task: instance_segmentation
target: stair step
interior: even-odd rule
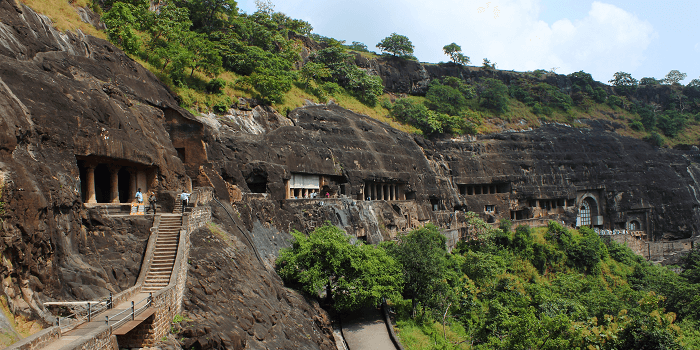
[[[168,278],[149,278],[145,280],[145,284],[155,284],[166,285],[169,283],[170,279],[170,277],[166,277]]]

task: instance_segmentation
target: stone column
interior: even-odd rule
[[[96,165],[88,165],[86,169],[86,192],[87,190],[86,197],[86,203],[97,203],[96,198],[95,187],[95,183],[94,172]]]
[[[392,184],[388,186],[390,187],[389,188],[390,193],[389,195],[391,201],[396,200],[395,193],[395,186],[396,185]]]
[[[394,196],[395,200],[400,200],[399,195],[399,187],[398,185],[394,185]]]
[[[134,168],[127,168],[128,172],[129,170],[130,180],[129,187],[130,191],[128,197],[129,198],[130,198],[129,202],[133,202],[135,200],[134,197],[137,190],[137,170]]]
[[[111,165],[109,167],[111,179],[110,183],[111,185],[111,193],[110,197],[111,199],[111,203],[120,203],[119,194],[118,172],[121,168],[121,166]]]

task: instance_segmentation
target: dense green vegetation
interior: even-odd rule
[[[239,13],[234,0],[212,0],[208,1],[178,0],[165,3],[155,11],[149,10],[149,2],[144,0],[128,0],[122,1],[106,0],[103,17],[110,40],[154,70],[162,80],[179,92],[186,107],[223,112],[233,103],[232,95],[250,95],[270,104],[280,104],[295,85],[323,101],[332,96],[348,93],[369,106],[375,105],[383,90],[380,78],[369,75],[350,62],[350,57],[342,42],[327,39],[325,48],[313,54],[310,63],[299,70],[297,65],[303,45],[299,37],[310,35],[312,28],[308,23],[274,11],[274,5],[268,1],[257,1],[258,11],[252,14]]]
[[[184,106],[199,111],[225,112],[238,96],[255,97],[264,103],[273,104],[284,112],[310,98],[324,103],[332,98],[346,106],[384,121],[388,117],[406,125],[402,130],[419,132],[426,135],[486,133],[502,129],[536,127],[542,122],[562,122],[579,126],[582,119],[604,119],[615,123],[622,134],[646,139],[657,145],[698,142],[700,136],[700,79],[694,79],[685,86],[679,84],[687,75],[674,69],[663,79],[644,77],[639,80],[624,72],[617,72],[609,82],[612,87],[593,81],[591,75],[582,71],[570,74],[563,80],[552,71],[538,70],[522,73],[510,73],[506,79],[496,68],[496,64],[484,57],[481,73],[467,79],[448,77],[432,80],[424,98],[380,98],[384,92],[381,79],[356,66],[354,54],[369,58],[377,58],[364,43],[354,41],[350,44],[313,33],[310,24],[275,11],[270,0],[255,1],[259,9],[253,14],[240,13],[234,0],[176,0],[167,2],[152,12],[146,0],[103,0],[101,10],[111,40],[152,70],[178,93]],[[413,45],[408,37],[393,33],[375,45],[383,52],[403,59],[413,59]],[[459,67],[470,63],[470,59],[455,42],[442,47],[444,52]],[[302,49],[310,50],[308,59],[301,60]],[[308,46],[312,40],[319,44]]]
[[[314,295],[337,280],[354,287],[329,287],[334,298],[341,294],[345,299],[334,301],[336,310],[347,310],[366,305],[376,305],[385,296],[396,313],[399,337],[407,349],[690,349],[700,347],[700,332],[697,327],[700,319],[700,252],[694,250],[686,259],[680,275],[664,267],[648,263],[624,246],[613,242],[606,244],[591,229],[569,230],[554,222],[545,228],[535,230],[521,225],[511,232],[511,223],[505,219],[497,230],[470,213],[461,218],[469,227],[470,239],[459,243],[451,253],[446,250],[445,239],[434,226],[429,225],[400,236],[396,242],[385,242],[370,251],[381,259],[366,257],[335,246],[339,242],[359,252],[368,247],[361,243],[351,244],[339,229],[327,225],[312,233],[308,239],[296,232],[294,247],[284,252],[278,261],[279,272],[288,282],[301,283],[306,291]],[[391,281],[374,290],[373,299],[366,298],[367,290],[379,281]],[[372,266],[369,278],[355,273],[358,266]],[[309,241],[318,241],[313,245],[300,249]],[[353,266],[353,271],[336,270]],[[331,230],[334,237],[324,239]],[[376,276],[386,271],[386,278]],[[397,276],[397,271],[403,271],[403,276]],[[357,301],[350,306],[348,299]],[[336,268],[332,274],[324,272]],[[304,277],[304,272],[314,277]],[[355,261],[367,261],[361,265]]]
[[[342,311],[356,309],[364,305],[377,305],[385,297],[398,296],[397,292],[403,282],[400,265],[381,248],[359,242],[352,243],[349,236],[337,227],[327,224],[313,231],[308,237],[297,231],[293,231],[294,241],[291,248],[282,250],[277,261],[279,275],[284,279],[299,284],[301,289],[311,294],[323,291],[334,309]]]

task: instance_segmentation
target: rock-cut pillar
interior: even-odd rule
[[[110,174],[110,181],[111,186],[110,203],[120,203],[119,194],[119,188],[118,173],[122,166],[109,166]]]
[[[95,179],[94,177],[95,165],[88,165],[86,169],[86,192],[87,190],[86,201],[88,203],[97,203],[96,197],[95,186]]]

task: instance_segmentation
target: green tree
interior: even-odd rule
[[[433,307],[437,305],[436,295],[444,297],[450,288],[446,279],[447,272],[446,239],[434,225],[429,224],[424,227],[399,236],[397,243],[384,245],[386,251],[402,265],[405,279],[404,295],[412,300],[412,305],[414,316],[418,302],[428,307]]]
[[[631,74],[624,72],[616,72],[614,75],[613,79],[608,82],[612,84],[612,85],[617,86],[637,86],[638,83],[636,79],[631,76]]]
[[[410,40],[406,36],[400,35],[396,33],[392,33],[391,35],[381,40],[376,46],[378,48],[383,52],[386,52],[399,57],[407,57],[412,56],[414,51],[414,47]]]
[[[640,78],[639,85],[657,85],[661,83],[662,82],[652,77],[645,77],[641,79]]]
[[[172,4],[165,5],[167,6],[162,6],[158,12],[154,12],[148,11],[143,17],[142,28],[150,34],[149,48],[153,49],[158,45],[166,46],[168,41],[179,45],[184,33],[188,31],[193,24],[189,19],[189,11],[185,8],[179,8]]]
[[[209,76],[216,76],[222,71],[222,59],[219,53],[220,51],[215,43],[207,39],[204,35],[193,32],[185,32],[182,41],[186,48],[191,54],[191,60],[187,66],[191,69],[190,73],[190,77],[192,77],[196,69],[200,69]]]
[[[692,79],[687,85],[687,87],[696,88],[696,89],[700,89],[700,79]]]
[[[301,68],[301,77],[304,79],[305,85],[307,88],[311,80],[317,81],[326,78],[330,76],[330,70],[322,64],[313,62],[308,62]]]
[[[313,295],[325,289],[332,302],[333,308],[340,311],[349,311],[368,305],[376,306],[385,298],[395,298],[400,295],[403,278],[400,265],[381,248],[359,242],[351,243],[351,239],[340,228],[327,224],[314,230],[308,237],[297,231],[293,231],[294,241],[291,248],[282,249],[277,260],[277,268],[280,276],[286,281],[300,283],[304,291]]]
[[[192,23],[192,29],[209,33],[214,31],[227,29],[226,25],[229,19],[238,15],[237,1],[231,0],[177,0],[173,2],[179,7],[187,8],[189,12],[189,17]]]
[[[429,108],[438,112],[450,115],[460,115],[462,111],[467,105],[467,101],[461,91],[453,87],[439,83],[438,81],[434,81],[430,86],[426,95],[426,106]]]
[[[687,77],[687,73],[682,73],[677,70],[671,70],[665,77],[662,81],[665,84],[673,85],[674,84],[678,84]]]
[[[486,78],[481,81],[479,85],[479,100],[482,105],[499,113],[505,113],[508,109],[508,89],[504,83],[500,80],[492,78]]]
[[[381,78],[375,75],[371,75],[354,65],[350,65],[347,70],[346,77],[347,81],[345,87],[351,91],[359,101],[369,106],[375,106],[378,100],[378,98],[383,92],[383,86]]]
[[[347,45],[347,47],[351,50],[363,52],[368,52],[368,48],[367,47],[364,43],[356,41],[353,41],[351,45]]]
[[[283,101],[284,95],[287,92],[292,89],[292,83],[294,80],[294,75],[270,69],[262,68],[263,69],[258,69],[249,76],[238,79],[242,84],[250,86],[258,92],[258,97],[267,103],[279,103]]]
[[[489,70],[494,70],[496,66],[496,63],[492,63],[488,58],[485,58],[483,59],[482,68]]]
[[[140,49],[140,42],[134,31],[137,29],[134,27],[137,22],[137,16],[136,14],[139,10],[133,5],[121,2],[117,2],[103,15],[103,20],[107,28],[107,33],[110,40],[121,47],[126,53],[134,54]]]
[[[470,63],[470,57],[463,55],[461,51],[461,47],[455,43],[450,44],[443,47],[444,53],[449,56],[452,61],[457,64],[461,65],[465,65]]]

